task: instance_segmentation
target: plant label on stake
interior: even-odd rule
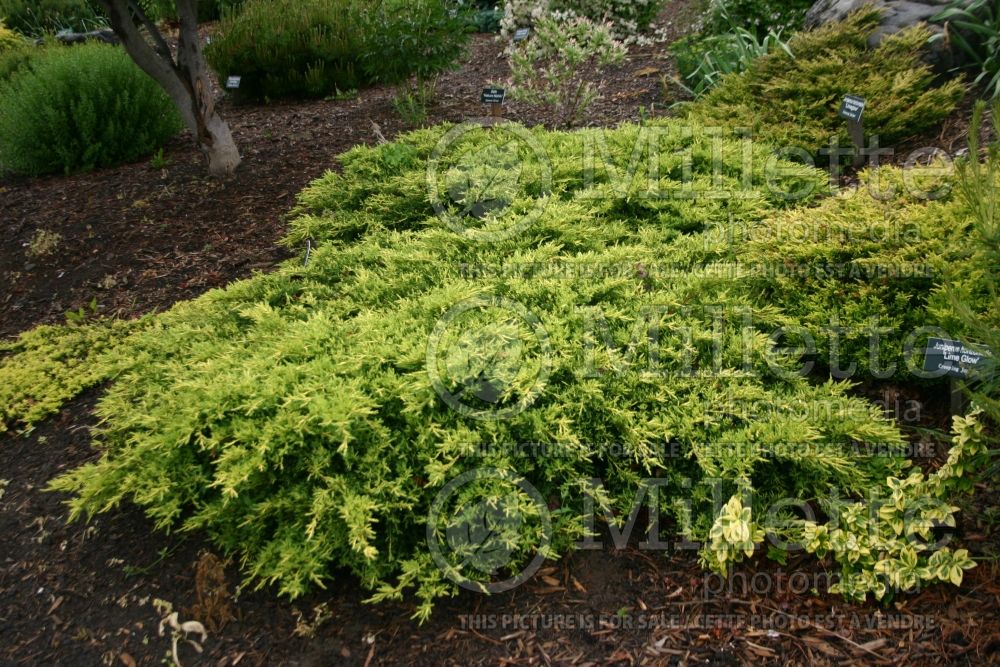
[[[970,346],[960,341],[937,338],[929,338],[925,352],[924,371],[929,372],[939,372],[944,371],[944,376],[960,379],[968,379],[978,372],[988,369],[992,355],[990,350],[980,346]]]
[[[843,118],[851,122],[861,123],[866,103],[864,99],[858,96],[852,95],[846,95],[843,100],[840,108],[839,115]]]
[[[942,373],[951,379],[951,405],[953,414],[959,414],[964,409],[964,396],[956,381],[974,379],[981,373],[990,371],[993,360],[992,352],[988,348],[970,346],[960,341],[929,337],[926,350],[923,371],[933,373]]]
[[[502,108],[505,98],[505,89],[496,87],[489,87],[483,89],[481,96],[481,103],[486,104],[490,106],[490,115],[495,118],[502,117]]]
[[[230,90],[237,89],[240,87],[242,77],[238,75],[232,75],[227,78],[225,87]]]
[[[529,36],[530,32],[530,28],[524,27],[526,28],[520,28],[515,31],[513,38],[513,42],[519,42],[525,40]]]
[[[839,112],[840,117],[848,121],[849,134],[857,152],[854,162],[856,168],[862,166],[864,159],[862,152],[864,145],[864,132],[862,119],[866,104],[864,98],[848,94],[843,99]]]

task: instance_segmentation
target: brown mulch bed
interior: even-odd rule
[[[216,611],[204,611],[213,586],[196,569],[211,560],[209,544],[198,535],[169,535],[156,531],[138,509],[128,505],[83,524],[67,525],[63,497],[43,490],[53,477],[97,457],[89,438],[97,392],[88,392],[28,436],[0,436],[0,518],[0,665],[156,665],[170,652],[170,638],[157,633],[162,616],[154,601],[167,600],[185,621],[196,617],[212,626],[201,656],[183,642],[179,650],[182,665],[377,665],[984,664],[993,660],[1000,638],[996,568],[987,562],[969,573],[961,588],[936,586],[884,606],[850,604],[825,592],[823,571],[812,560],[794,558],[783,567],[757,558],[725,582],[703,574],[692,552],[649,552],[635,548],[581,551],[546,566],[528,583],[508,593],[487,597],[466,592],[442,602],[424,626],[412,621],[413,602],[365,605],[366,592],[345,572],[330,588],[293,603],[277,598],[273,590],[241,590],[237,566],[227,563],[225,584],[215,586]],[[245,157],[237,178],[222,183],[204,177],[202,162],[183,135],[167,146],[163,169],[146,162],[78,176],[0,181],[0,207],[6,243],[0,246],[0,337],[9,337],[43,322],[62,322],[66,312],[96,301],[102,313],[129,317],[159,309],[274,265],[291,254],[277,246],[298,190],[336,164],[336,155],[356,144],[377,142],[378,133],[390,138],[406,129],[392,107],[392,89],[375,87],[352,100],[272,104],[264,107],[221,105]],[[607,125],[640,118],[640,106],[653,116],[668,113],[669,96],[660,79],[673,71],[662,44],[632,49],[629,61],[606,75],[606,96],[588,115],[588,125]],[[459,121],[485,114],[478,100],[481,88],[507,76],[500,45],[489,36],[477,36],[463,67],[442,77],[430,121]],[[960,540],[977,555],[997,554],[995,496],[982,488],[963,513]],[[529,125],[552,122],[545,110],[510,103],[505,115]],[[39,229],[62,237],[51,254],[34,257],[25,250]],[[694,1],[670,4],[676,35],[693,19]],[[938,397],[920,397],[930,425],[940,426],[946,406]],[[937,143],[947,149],[964,127],[952,120],[953,132]]]
[[[168,600],[183,620],[217,621],[200,656],[183,643],[178,651],[183,665],[584,665],[750,664],[855,665],[989,664],[1000,645],[997,566],[987,562],[968,572],[961,588],[939,585],[884,605],[857,605],[825,592],[830,579],[811,557],[794,557],[784,566],[758,558],[723,578],[703,573],[692,551],[648,551],[637,548],[638,535],[621,551],[607,538],[599,551],[580,551],[544,566],[531,580],[510,592],[489,597],[469,592],[439,602],[431,619],[423,626],[412,620],[413,601],[368,605],[366,592],[345,572],[329,588],[292,603],[276,597],[273,590],[240,591],[237,567],[228,566],[225,585],[208,586],[197,574],[197,565],[210,548],[200,536],[158,533],[136,508],[128,506],[85,523],[66,524],[61,495],[41,491],[54,476],[95,458],[88,434],[95,392],[71,403],[28,437],[8,438],[0,449],[0,476],[11,479],[0,502],[0,530],[5,543],[0,581],[0,664],[154,665],[170,650],[169,636],[161,638],[156,600]],[[999,536],[988,513],[997,500],[983,492],[961,513],[960,539],[974,554],[997,553]],[[198,596],[214,589],[233,616],[201,613],[195,607]]]

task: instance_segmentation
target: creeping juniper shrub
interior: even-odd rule
[[[435,599],[457,590],[449,576],[463,567],[461,548],[437,558],[428,550],[426,522],[443,487],[463,474],[490,468],[529,482],[547,502],[552,531],[544,555],[557,556],[586,534],[585,496],[592,493],[598,508],[627,514],[644,477],[666,479],[663,496],[679,499],[660,509],[677,520],[685,537],[703,542],[704,564],[721,571],[753,552],[767,526],[767,504],[775,498],[824,499],[832,486],[854,499],[909,473],[902,434],[875,406],[850,395],[847,382],[812,382],[798,374],[799,357],[775,353],[769,332],[791,320],[811,322],[805,297],[778,299],[759,282],[709,268],[792,251],[800,242],[780,238],[766,245],[733,244],[729,226],[791,223],[799,206],[815,201],[827,178],[818,170],[778,161],[777,182],[765,170],[772,148],[753,144],[749,169],[743,140],[663,121],[658,125],[567,133],[523,130],[522,142],[497,142],[497,129],[465,128],[440,150],[449,126],[419,130],[381,147],[356,147],[342,157],[342,171],[328,173],[303,191],[286,244],[314,243],[310,264],[294,263],[177,305],[92,362],[100,377],[113,380],[100,404],[102,459],[59,478],[52,487],[71,492],[74,518],[104,511],[126,500],[139,504],[161,529],[204,530],[223,551],[241,558],[248,578],[294,597],[329,581],[338,567],[352,571],[379,601],[415,591],[418,617],[427,618]],[[470,482],[455,499],[458,508],[515,503],[525,521],[504,527],[500,579],[522,566],[540,545],[538,508],[521,492],[487,479]],[[500,384],[492,398],[463,397],[506,412],[505,419],[474,419],[443,397],[461,397],[466,378],[485,374]],[[470,311],[469,327],[436,333],[461,304],[484,302],[519,305],[544,328],[544,343],[501,308]],[[889,305],[848,312],[845,318],[898,315],[902,296],[925,285],[891,279]],[[825,199],[813,219],[852,223],[873,211]],[[65,370],[36,369],[23,350],[0,365],[0,377],[47,372],[67,383]],[[954,581],[969,564],[959,555],[920,553],[939,573]],[[10,400],[9,422],[36,420],[23,377]],[[904,252],[876,239],[850,251],[866,257]],[[961,221],[945,199],[937,232],[953,234]],[[558,444],[552,455],[524,456],[511,444]],[[483,216],[468,214],[473,200],[507,202]],[[717,326],[722,316],[752,315],[750,326]],[[857,456],[858,443],[877,443],[886,456]],[[914,529],[953,510],[935,505]],[[656,179],[629,169],[653,159]],[[427,164],[433,158],[439,177],[429,191]],[[429,343],[437,335],[444,357],[429,356]],[[812,540],[810,526],[780,528]],[[900,215],[930,216],[914,202]],[[453,522],[435,526],[448,540]],[[533,210],[530,226],[515,223]],[[77,388],[69,383],[50,402]],[[464,224],[461,234],[441,220]],[[730,499],[719,513],[714,499]],[[516,177],[505,165],[517,158]]]
[[[25,44],[25,40],[14,31],[6,27],[1,17],[0,20],[0,56],[12,50],[23,48]]]
[[[15,341],[0,343],[0,375],[4,379],[0,391],[0,434],[13,426],[29,429],[44,418],[58,411],[62,405],[82,392],[112,378],[127,360],[118,354],[124,339],[131,333],[148,324],[149,318],[132,321],[104,320],[82,322],[72,322],[65,326],[42,326],[24,333]]]
[[[813,32],[799,33],[788,41],[789,52],[779,49],[751,62],[744,73],[725,76],[717,86],[688,107],[690,117],[701,122],[752,129],[760,140],[768,141],[779,147],[800,147],[815,155],[836,137],[840,145],[851,146],[845,123],[837,115],[844,94],[856,94],[866,98],[865,127],[867,135],[878,135],[881,146],[893,145],[936,126],[952,112],[966,90],[961,80],[952,79],[935,88],[933,71],[921,61],[930,33],[926,26],[917,26],[886,37],[874,50],[866,42],[879,26],[879,12],[868,7],[854,13],[840,23],[827,25]]]
[[[818,372],[876,380],[901,373],[908,376],[921,364],[924,339],[913,339],[909,350],[902,344],[908,335],[925,325],[939,323],[953,328],[953,323],[927,314],[927,306],[955,267],[963,271],[970,267],[969,247],[950,240],[970,233],[970,211],[964,202],[948,195],[954,187],[942,164],[924,170],[916,169],[905,176],[902,171],[887,169],[862,172],[858,189],[825,199],[816,207],[785,211],[754,226],[734,229],[733,234],[741,264],[753,269],[746,283],[762,300],[778,306],[782,314],[774,323],[788,332],[781,345],[802,345],[807,334],[816,355],[809,362]]]
[[[181,122],[175,108],[160,87],[137,67],[121,48],[91,43],[71,48],[40,49],[18,73],[0,86],[0,171],[32,175],[60,172],[67,173],[109,166],[135,160],[150,154],[181,129]]]

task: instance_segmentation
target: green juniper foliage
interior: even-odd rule
[[[953,187],[945,166],[937,163],[922,173],[885,169],[861,172],[858,188],[824,200],[818,209],[798,208],[751,227],[734,226],[732,234],[741,266],[747,271],[747,284],[761,299],[782,309],[776,323],[789,332],[782,344],[801,347],[810,338],[816,351],[812,361],[818,370],[841,371],[856,378],[881,379],[903,372],[910,376],[922,363],[922,340],[912,339],[910,349],[900,343],[922,326],[940,323],[954,332],[960,329],[940,312],[929,318],[926,310],[955,271],[975,271],[968,244],[953,242],[971,233],[971,210],[965,201],[951,196]]]
[[[484,581],[516,572],[544,541],[543,555],[557,556],[587,534],[586,497],[625,518],[645,477],[663,478],[668,513],[687,537],[704,542],[704,564],[721,570],[751,553],[767,526],[765,509],[775,498],[823,499],[835,488],[853,498],[907,473],[902,434],[873,405],[849,395],[846,382],[812,382],[798,373],[799,356],[775,351],[768,333],[796,316],[811,327],[815,315],[791,295],[784,303],[745,276],[706,269],[762,257],[764,247],[733,242],[732,229],[793,223],[799,207],[816,199],[826,179],[821,171],[778,161],[777,177],[766,170],[772,149],[704,129],[670,123],[575,132],[441,127],[417,131],[377,148],[357,147],[341,157],[343,171],[327,174],[303,191],[287,243],[296,248],[310,238],[316,247],[307,266],[298,262],[209,293],[150,319],[107,353],[97,349],[87,362],[94,374],[79,381],[55,371],[62,385],[45,394],[45,410],[85,385],[114,377],[99,405],[101,460],[56,479],[52,488],[70,492],[73,517],[89,516],[130,500],[143,508],[159,528],[204,531],[224,550],[239,557],[249,578],[294,597],[330,581],[334,568],[348,568],[381,600],[415,589],[425,619],[435,598],[455,592],[454,579]],[[45,331],[22,341],[0,368],[0,387],[18,376],[5,421],[37,421],[27,378],[53,372],[41,362],[50,336],[59,350],[76,343]],[[483,513],[494,517],[500,548],[471,553],[461,530]],[[849,220],[842,199],[823,200],[814,219]],[[439,555],[428,551],[427,518],[440,509],[444,516],[430,531],[453,549]],[[474,477],[442,507],[434,500],[446,485],[468,472]],[[881,312],[874,301],[844,318],[899,315],[892,298]],[[898,256],[899,247],[876,244],[850,248],[858,256]],[[944,207],[939,232],[955,234],[958,216]],[[857,443],[876,443],[886,456],[858,456]],[[511,446],[547,442],[554,451],[537,455]],[[967,562],[935,560],[949,578]],[[541,512],[519,478],[535,487],[548,508]],[[908,295],[920,285],[892,279],[889,288]],[[788,240],[771,243],[780,255],[801,245]]]
[[[6,27],[2,19],[0,19],[0,55],[14,49],[18,49],[24,47],[24,40],[14,31]]]
[[[837,114],[844,94],[859,95],[867,100],[864,122],[867,135],[878,135],[881,146],[890,146],[932,128],[951,113],[965,92],[962,81],[955,79],[933,88],[933,72],[920,59],[931,32],[924,26],[917,26],[887,37],[873,50],[866,43],[879,25],[879,11],[868,8],[853,13],[841,23],[827,25],[813,32],[799,33],[788,42],[790,53],[779,48],[752,62],[744,73],[724,76],[718,86],[687,107],[691,119],[706,123],[751,128],[759,139],[783,147],[801,147],[814,155],[836,136],[842,146],[851,146],[845,122]]]
[[[28,428],[57,411],[65,402],[113,377],[127,361],[119,355],[122,341],[132,332],[146,325],[149,318],[129,322],[109,320],[63,326],[42,326],[22,334],[16,341],[0,344],[0,377],[4,378],[0,391],[0,434],[16,423]]]
[[[128,162],[149,154],[180,130],[181,122],[175,108],[161,88],[138,68],[122,48],[91,43],[70,48],[55,47],[37,50],[6,83],[0,83],[0,171],[34,175],[57,172],[71,173]]]

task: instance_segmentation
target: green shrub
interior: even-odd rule
[[[362,63],[367,79],[374,82],[399,82],[414,74],[418,81],[426,81],[453,66],[461,54],[468,39],[466,19],[449,8],[448,3],[441,0],[384,0],[365,12],[362,23],[364,36]]]
[[[120,48],[98,44],[89,44],[70,48],[43,49],[16,75],[0,88],[0,170],[30,175],[85,170],[122,163],[148,155],[180,129],[181,123],[174,107],[160,87],[140,70]]]
[[[228,13],[239,9],[245,0],[199,0],[197,7],[199,21],[206,22],[219,20]],[[140,0],[141,5],[148,16],[155,21],[176,20],[176,0]]]
[[[88,31],[106,26],[106,20],[98,2],[91,0],[0,0],[0,19],[4,19],[8,26],[25,35],[36,37],[66,29],[77,31]]]
[[[381,600],[415,588],[425,617],[434,599],[455,591],[450,575],[488,582],[491,574],[469,570],[460,547],[436,563],[427,545],[427,517],[447,482],[489,467],[534,485],[549,507],[553,537],[543,553],[556,557],[586,533],[585,496],[592,492],[599,507],[626,514],[644,477],[665,479],[661,510],[675,519],[686,538],[705,542],[704,563],[720,570],[754,552],[767,526],[765,509],[774,498],[824,499],[833,487],[854,498],[907,472],[900,433],[874,406],[849,395],[847,383],[814,383],[794,372],[798,358],[774,354],[767,332],[786,317],[785,309],[743,276],[705,270],[763,250],[733,244],[728,225],[787,218],[815,195],[789,199],[788,192],[819,192],[827,177],[817,170],[778,161],[779,172],[768,175],[771,147],[748,145],[707,129],[669,123],[552,134],[541,130],[432,127],[376,148],[356,147],[342,157],[342,172],[327,174],[302,192],[287,244],[314,243],[309,263],[296,262],[173,307],[92,365],[116,377],[100,403],[102,459],[56,480],[53,488],[73,493],[73,517],[105,511],[128,499],[142,507],[160,528],[206,531],[222,549],[241,558],[249,578],[295,597],[330,580],[334,568],[348,568]],[[500,528],[514,570],[531,556],[539,541],[538,513],[517,486],[477,477],[455,500],[454,520],[461,522],[468,508],[515,502],[525,522]],[[464,328],[441,330],[441,323],[470,300],[481,305]],[[727,314],[753,313],[750,328],[715,326],[718,308]],[[860,213],[827,199],[815,214],[837,220]],[[968,565],[961,557],[926,555],[950,577]],[[518,303],[546,330],[544,338],[505,307]],[[509,445],[558,444],[554,454],[533,456]],[[656,178],[627,177],[629,165],[655,163]],[[469,413],[441,400],[466,388]],[[857,443],[878,443],[887,456],[858,456]],[[505,411],[504,419],[473,419],[477,408]],[[452,520],[431,526],[440,539],[452,539]],[[28,367],[16,357],[0,368],[0,387],[10,370]],[[479,216],[475,205],[499,200],[507,205]],[[795,239],[771,243],[787,253],[801,244]],[[948,520],[953,511],[936,506],[927,510]],[[428,354],[435,337],[448,355]],[[427,179],[431,158],[440,179]]]
[[[360,65],[363,43],[360,16],[352,0],[248,0],[238,12],[223,19],[217,35],[205,50],[205,57],[221,79],[234,74],[242,77],[239,94],[253,99],[278,98],[293,96],[318,97],[334,91],[359,88],[364,81]]]
[[[426,78],[450,66],[458,55],[467,36],[465,21],[457,15],[451,17],[443,0],[421,0],[415,3],[392,0],[361,2],[357,0],[248,0],[238,12],[224,18],[220,25],[219,34],[206,49],[206,57],[219,76],[241,75],[240,95],[255,99],[294,97],[321,97],[337,91],[355,89],[377,82],[395,82],[413,74]]]
[[[866,98],[865,127],[867,134],[878,136],[883,147],[932,129],[953,110],[965,91],[961,80],[951,80],[936,88],[932,87],[934,75],[920,59],[930,33],[923,25],[886,37],[876,49],[867,48],[868,37],[878,28],[879,16],[876,10],[862,9],[838,24],[831,24],[813,32],[796,34],[787,44],[795,57],[780,49],[752,62],[744,73],[725,76],[719,85],[689,107],[690,116],[703,122],[752,129],[760,139],[782,146],[799,146],[813,153],[830,145],[831,137],[838,137],[841,145],[851,146],[845,123],[838,115],[839,104],[846,93]]]

